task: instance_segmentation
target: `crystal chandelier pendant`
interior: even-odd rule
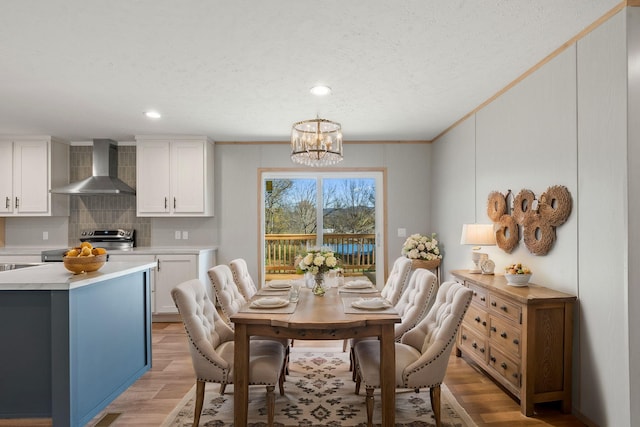
[[[326,166],[335,164],[343,160],[343,150],[341,124],[325,119],[316,118],[314,119],[301,121],[293,124],[291,135],[291,158],[293,162],[313,167]]]

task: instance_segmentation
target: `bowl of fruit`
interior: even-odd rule
[[[532,273],[530,269],[520,263],[512,264],[506,267],[505,268],[505,276],[508,285],[520,287],[527,286],[532,275]]]
[[[72,248],[66,252],[63,258],[63,263],[66,269],[76,274],[92,272],[100,269],[104,265],[107,260],[107,251],[103,248],[95,248],[88,242],[83,242],[80,247]]]

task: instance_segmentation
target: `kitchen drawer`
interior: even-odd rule
[[[464,324],[462,324],[460,330],[459,338],[461,350],[475,355],[478,358],[485,362],[487,361],[487,338],[478,334]]]
[[[489,316],[487,312],[477,307],[473,304],[471,304],[468,309],[465,315],[464,319],[464,323],[469,327],[475,330],[475,331],[483,336],[488,336],[488,320]]]
[[[489,295],[490,309],[491,313],[496,313],[507,318],[511,320],[516,324],[522,324],[522,309],[520,305],[516,304],[498,296],[493,294]]]
[[[473,291],[472,301],[481,306],[486,307],[488,302],[487,291],[483,288],[470,283],[466,283],[466,286]]]
[[[495,347],[490,347],[489,352],[489,366],[499,374],[499,376],[503,378],[514,387],[519,390],[520,386],[520,365],[500,351]]]
[[[519,327],[514,325],[510,322],[502,320],[496,316],[491,316],[489,323],[490,345],[492,346],[497,345],[509,355],[519,360],[521,356],[521,331]]]

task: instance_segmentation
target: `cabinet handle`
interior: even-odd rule
[[[485,300],[486,302],[486,298],[483,296],[479,298],[481,299],[480,300],[484,302]]]
[[[501,306],[500,309],[506,312],[507,310],[507,306]]]
[[[475,350],[478,346],[476,342],[473,342],[472,345],[472,346]]]
[[[166,211],[168,204],[167,206],[168,201],[167,197],[164,197],[164,207]]]
[[[491,356],[490,358],[491,362],[495,363],[496,361],[496,360],[495,356]]]
[[[502,362],[500,366],[504,369],[507,369],[507,364],[504,362]]]
[[[19,207],[19,199],[17,196],[15,199],[15,208],[18,209]]]
[[[506,332],[503,332],[499,335],[503,338],[506,338],[507,336]]]
[[[495,307],[497,306],[497,303],[494,301],[492,301],[491,304],[494,308]]]
[[[485,348],[481,348],[478,350],[482,353],[486,352],[485,351]]]
[[[155,271],[160,271],[160,260],[157,260],[157,270]]]
[[[173,208],[176,209],[176,197],[174,197],[173,200]]]
[[[481,320],[481,319],[478,315],[474,320],[479,323]]]
[[[511,375],[515,378],[518,378],[518,373],[515,373],[515,372]]]
[[[5,205],[6,204],[5,206],[8,210],[10,206],[10,198],[8,197],[6,197],[6,201]]]
[[[492,327],[494,326],[490,327],[490,330],[493,332],[497,332],[497,331],[496,327]]]

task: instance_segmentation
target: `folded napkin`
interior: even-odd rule
[[[357,308],[368,309],[380,309],[392,307],[391,306],[390,302],[383,298],[379,297],[373,298],[360,298],[352,302],[352,306]]]
[[[250,305],[251,307],[256,308],[271,308],[280,307],[288,304],[289,303],[288,299],[281,298],[277,297],[266,297],[254,300]]]

